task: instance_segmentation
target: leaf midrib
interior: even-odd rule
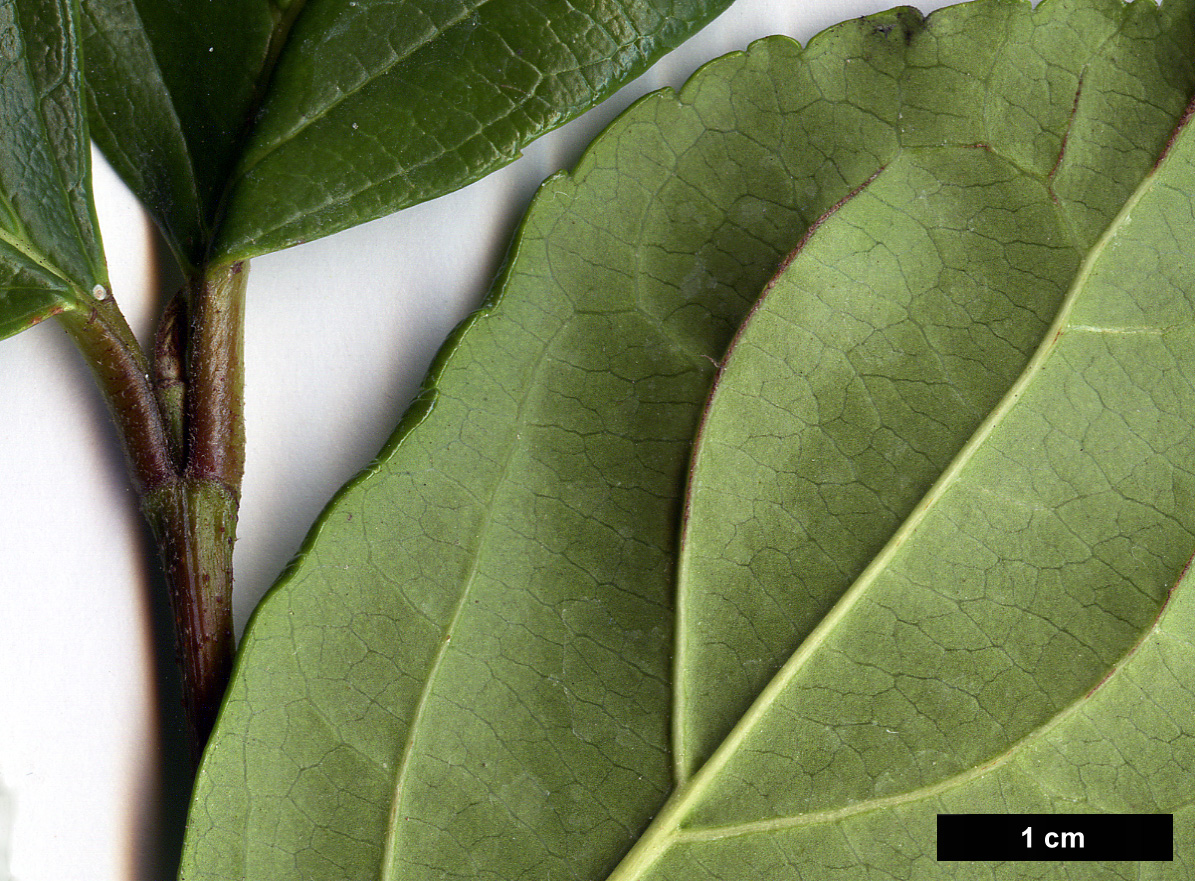
[[[274,141],[258,150],[244,160],[229,180],[226,190],[231,192],[236,182],[245,177],[258,165],[275,152],[298,137],[311,126],[328,116],[345,101],[351,98],[419,51],[438,40],[463,21],[471,17],[493,0],[481,0],[476,5],[460,14],[426,40],[414,44],[404,53],[399,54],[363,79],[350,90],[340,90],[337,98],[321,107],[317,113],[305,116],[301,122]],[[287,45],[280,45],[269,72],[271,76],[278,60],[287,49]],[[292,17],[291,21],[297,21],[299,13]]]
[[[515,453],[519,446],[519,432],[515,431],[506,451],[500,470],[482,507],[485,513],[468,572],[462,580],[461,595],[440,641],[440,645],[430,665],[413,714],[399,765],[395,772],[395,779],[379,874],[379,881],[395,881],[399,832],[402,827],[399,816],[399,808],[404,798],[407,773],[416,755],[416,742],[422,729],[422,720],[454,634],[463,617],[479,573],[481,562],[490,541],[491,531],[496,519],[494,501],[507,483]],[[552,345],[563,330],[563,326],[542,343],[534,368],[530,371],[532,379],[523,384],[512,425],[522,424],[527,403],[535,386],[534,377],[544,368]]]
[[[0,227],[0,242],[8,246],[35,266],[43,270],[62,282],[67,290],[78,293],[77,286],[58,269],[51,260],[37,249],[26,239],[16,238],[6,230]]]

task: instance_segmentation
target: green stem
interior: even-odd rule
[[[234,647],[231,607],[232,555],[244,458],[243,395],[243,325],[246,272],[242,263],[207,269],[191,280],[165,313],[155,348],[152,380],[149,364],[110,295],[96,301],[90,310],[77,310],[58,316],[90,365],[111,410],[126,452],[133,483],[161,552],[174,615],[189,740],[193,761],[198,761],[214,722],[231,670]]]

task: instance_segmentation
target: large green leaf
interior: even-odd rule
[[[1190,639],[1195,579],[1179,579],[1195,545],[1195,425],[1189,417],[1195,405],[1195,266],[1169,256],[1180,252],[1195,228],[1195,127],[1186,127],[1156,172],[1144,181],[1084,260],[1057,317],[1026,369],[866,569],[760,693],[715,752],[678,791],[618,873],[617,878],[720,878],[745,870],[777,878],[805,868],[827,878],[856,877],[842,862],[845,853],[883,877],[923,877],[935,872],[934,822],[938,812],[1156,811],[1176,814],[1175,865],[1156,868],[1158,877],[1186,878],[1194,868],[1195,804],[1188,780],[1195,754],[1195,646]],[[777,387],[808,383],[808,348],[800,338],[780,362],[744,335],[730,362],[767,360]],[[824,430],[825,413],[808,425],[771,425],[795,449]],[[775,546],[794,530],[764,514],[760,547]],[[807,451],[796,456],[811,481],[837,488]],[[989,877],[1026,877],[1016,863]]]
[[[125,180],[156,215],[184,262],[199,263],[212,247],[214,259],[240,259],[328,234],[459,188],[514,159],[523,145],[602,100],[727,7],[731,0],[604,0],[575,4],[557,0],[312,0],[207,0],[199,5],[153,0],[83,0],[87,16],[86,58],[97,140]]]
[[[97,285],[106,286],[107,277],[90,190],[90,157],[86,121],[81,105],[74,4],[68,0],[35,3],[28,0],[0,0],[0,337],[14,334],[52,314],[87,304]]]
[[[1149,5],[1053,3],[1029,17],[1012,4],[961,6],[912,37],[900,74],[902,153],[800,254],[740,332],[737,346],[754,354],[730,360],[709,410],[694,473],[682,558],[679,719],[682,769],[705,760],[766,683],[871,561],[1017,377],[1051,320],[1080,260],[1155,160],[1195,84],[1190,50],[1195,41],[1190,5],[1170,4],[1161,16]],[[984,31],[1005,37],[987,51],[977,51],[970,36]],[[959,101],[983,109],[969,115],[925,112]],[[775,364],[792,358],[797,374],[777,376]],[[951,141],[967,147],[942,150]]]
[[[678,635],[678,765],[682,778],[704,762],[782,664],[858,577],[1019,375],[1047,328],[1082,257],[1044,177],[1028,174],[985,147],[928,148],[907,148],[815,234],[768,291],[738,336],[706,415],[694,465],[681,559],[680,601],[682,626]]]
[[[1146,245],[1176,252],[1191,229],[1191,206],[1156,204],[1192,191],[1188,136],[1149,177],[1191,93],[1194,3],[1045,2],[1040,8],[989,0],[929,17],[905,9],[841,25],[802,48],[779,37],[706,67],[681,94],[646,98],[598,140],[575,172],[544,184],[490,302],[446,346],[425,393],[374,466],[330,506],[299,560],[256,613],[196,789],[183,878],[457,878],[816,877],[873,863],[903,878],[933,847],[924,823],[949,790],[951,807],[991,805],[990,788],[1051,749],[1075,763],[1096,735],[1067,742],[1065,718],[1111,719],[1127,710],[1114,685],[1163,638],[1150,625],[1195,541],[1188,470],[1195,368],[1176,357],[1190,318],[1160,316],[1194,290],[1189,277],[1147,282],[1162,265],[1133,263]],[[1093,778],[1080,793],[1092,808],[1179,809],[1186,795],[1157,752],[1125,750],[1107,775],[1152,777],[1126,795]],[[1077,792],[1058,764],[1021,803],[1056,809]],[[1117,277],[1147,317],[1099,315],[1103,280]],[[727,358],[705,415],[687,511],[681,509],[692,444],[716,365]],[[1159,750],[1188,767],[1195,753],[1188,731]],[[775,265],[799,248],[725,352]],[[1149,645],[1095,692],[1146,631]],[[1051,325],[1062,302],[1075,332]],[[1121,736],[1124,722],[1109,721],[1098,736]],[[1177,334],[1096,332],[1163,327]]]

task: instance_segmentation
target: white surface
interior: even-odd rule
[[[163,881],[163,804],[181,787],[176,774],[162,782],[147,565],[148,548],[104,408],[81,361],[57,325],[48,322],[0,345],[0,725],[0,881]],[[515,223],[542,178],[576,161],[584,145],[633,98],[662,85],[679,85],[700,64],[770,33],[787,33],[801,40],[838,21],[887,8],[884,0],[740,0],[719,20],[606,105],[537,143],[514,165],[456,194],[336,236],[252,261],[247,318],[247,464],[236,558],[238,628],[295,549],[331,494],[371,459],[396,424],[441,340],[484,294]],[[149,337],[160,294],[147,252],[151,227],[110,172],[97,169],[97,198],[116,296],[143,341]]]

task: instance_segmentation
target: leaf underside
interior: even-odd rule
[[[1107,866],[1099,877],[1187,877],[1195,832],[1188,779],[1195,764],[1193,586],[1179,577],[1195,545],[1195,364],[1190,363],[1195,267],[1179,258],[1195,230],[1195,134],[1179,127],[1194,84],[1195,4],[982,0],[922,18],[907,8],[840,25],[801,47],[776,37],[705,67],[682,91],[645,98],[598,139],[575,171],[544,183],[490,301],[445,347],[426,390],[376,463],[331,504],[298,560],[256,613],[195,791],[183,878],[730,878],[1096,877],[1077,865],[961,867],[934,861],[936,812],[1153,811],[1175,813],[1175,863]]]
[[[97,140],[121,176],[154,213],[184,264],[244,259],[341,230],[459,188],[512,161],[524,145],[601,101],[726,8],[731,0],[656,0],[575,4],[557,0],[322,0],[210,0],[198,5],[151,0],[83,0],[89,95]]]
[[[78,99],[80,75],[75,50],[75,13],[69,0],[34,4],[0,1],[0,193],[0,337],[12,335],[55,313],[76,307],[107,279],[90,190],[90,159],[86,120]]]

